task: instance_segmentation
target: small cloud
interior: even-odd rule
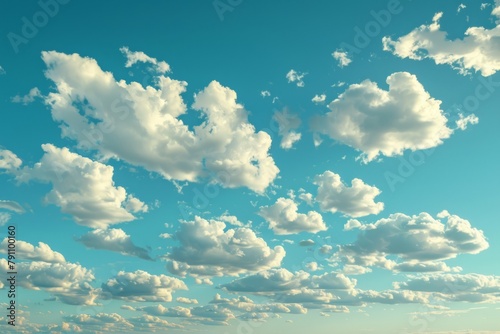
[[[267,97],[271,96],[271,93],[269,91],[265,90],[266,91],[261,91],[261,93],[260,93],[262,97]]]
[[[286,78],[287,78],[289,83],[291,83],[295,82],[298,87],[304,87],[305,85],[304,81],[303,80],[304,76],[308,73],[298,72],[293,69],[292,69],[287,73]]]
[[[458,129],[462,130],[466,130],[469,124],[473,125],[478,124],[479,120],[479,118],[474,114],[472,114],[465,116],[461,113],[459,115],[459,119],[455,121],[457,128]]]
[[[466,8],[466,5],[465,5],[461,3],[458,7],[457,9],[457,13],[461,12],[462,10]]]
[[[306,239],[308,240],[303,240],[299,242],[299,245],[304,247],[309,246],[315,245],[315,242],[311,239]]]
[[[352,61],[352,59],[350,59],[348,53],[344,51],[340,50],[337,50],[332,53],[333,58],[338,61],[338,66],[342,68],[348,66]]]
[[[320,94],[322,95],[316,95],[312,98],[312,102],[317,103],[321,103],[325,101],[326,99],[326,95],[324,94]]]
[[[0,66],[0,75],[2,75],[6,74],[6,71],[2,68],[4,67]]]
[[[130,68],[135,64],[139,62],[148,63],[152,64],[154,68],[158,73],[163,74],[171,71],[170,67],[171,66],[164,61],[159,61],[155,58],[151,57],[140,51],[138,52],[130,51],[129,47],[123,47],[119,50],[126,56],[127,60],[125,66],[126,68]]]
[[[22,103],[23,105],[27,105],[35,101],[36,98],[42,98],[43,96],[40,91],[36,86],[29,91],[29,93],[23,96],[17,95],[13,97],[11,101],[15,103]]]

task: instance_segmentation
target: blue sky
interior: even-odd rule
[[[500,204],[497,149],[498,135],[500,2],[413,1],[259,1],[229,0],[152,3],[44,0],[21,4],[11,1],[2,3],[0,70],[0,208],[2,309],[8,306],[8,226],[16,228],[16,326],[9,325],[5,312],[0,315],[2,333],[136,333],[145,332],[170,333],[331,333],[497,333],[500,294],[499,237],[496,207]]]

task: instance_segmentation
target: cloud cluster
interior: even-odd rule
[[[330,171],[325,171],[324,173],[316,176],[313,183],[318,186],[316,201],[319,203],[321,210],[334,213],[338,211],[352,217],[360,217],[372,214],[379,214],[384,208],[384,203],[380,202],[375,202],[375,198],[382,192],[378,188],[366,184],[360,179],[356,178],[351,181],[351,187],[345,185],[341,179],[340,175]]]
[[[349,54],[346,52],[341,50],[337,50],[332,53],[332,57],[338,62],[338,66],[342,68],[348,66],[352,61],[353,60],[349,58]]]
[[[500,21],[497,20],[497,24],[494,28],[490,29],[483,27],[470,27],[465,32],[465,36],[461,39],[449,40],[446,31],[442,31],[439,21],[444,14],[441,12],[434,15],[431,25],[422,25],[409,33],[394,40],[389,37],[383,37],[384,50],[389,51],[398,57],[419,60],[426,58],[432,59],[437,64],[446,64],[456,69],[462,74],[466,74],[472,71],[480,72],[484,76],[491,76],[500,70]],[[495,17],[500,18],[500,4],[497,4],[492,13]]]
[[[105,228],[109,225],[134,220],[135,216],[131,213],[147,211],[149,207],[131,195],[122,187],[115,187],[113,179],[113,167],[90,159],[71,152],[66,148],[58,148],[51,144],[45,144],[41,146],[45,153],[41,160],[32,167],[25,167],[15,172],[16,179],[22,182],[33,180],[51,183],[53,188],[45,197],[46,201],[60,207],[62,212],[70,214],[78,224],[94,228]]]
[[[145,302],[159,301],[164,302],[172,301],[172,292],[179,290],[188,290],[184,282],[176,278],[163,275],[153,275],[147,272],[140,270],[133,272],[127,272],[121,271],[114,277],[103,283],[101,287],[103,298],[110,298],[130,301]]]
[[[351,230],[356,228],[360,230],[355,241],[351,244],[341,246],[338,252],[333,255],[332,260],[336,262],[366,267],[376,266],[396,271],[408,271],[419,272],[460,270],[447,267],[442,261],[453,258],[460,254],[476,254],[486,249],[489,245],[482,231],[471,226],[470,222],[455,215],[444,215],[441,219],[433,218],[429,213],[422,213],[418,215],[410,216],[400,213],[395,213],[372,224],[364,225],[354,221],[348,223]]]
[[[103,71],[94,59],[51,51],[42,53],[42,58],[47,67],[46,77],[54,83],[56,90],[47,95],[45,102],[51,108],[53,119],[61,124],[62,136],[76,140],[80,148],[97,150],[102,157],[119,159],[158,173],[168,180],[193,181],[209,177],[225,187],[233,188],[245,186],[261,194],[278,174],[279,170],[268,153],[271,143],[271,137],[265,132],[255,132],[254,126],[247,121],[248,112],[237,101],[236,92],[214,81],[196,95],[192,107],[199,112],[203,122],[191,130],[178,117],[186,113],[187,109],[181,94],[185,92],[188,83],[160,75],[155,77],[155,87],[150,86],[144,87],[136,82],[117,81],[110,72]]]
[[[372,161],[380,155],[389,156],[401,155],[406,150],[417,150],[430,148],[440,145],[444,139],[448,138],[453,132],[447,125],[447,119],[440,107],[441,102],[431,97],[414,75],[406,72],[398,72],[390,75],[386,80],[389,87],[388,91],[382,89],[374,82],[366,80],[358,84],[350,85],[345,92],[328,105],[330,110],[326,115],[314,117],[311,122],[311,129],[317,133],[326,135],[335,140],[361,151],[364,162]]]
[[[27,242],[20,240],[16,240],[15,246],[16,246],[15,250],[16,258],[21,259],[35,261],[39,261],[55,263],[62,263],[67,262],[62,254],[51,249],[50,246],[42,242],[38,242],[38,246],[35,246]],[[8,247],[8,239],[4,238],[0,245],[0,253],[7,253]]]
[[[296,234],[302,232],[306,232],[315,233],[327,230],[326,226],[321,215],[315,211],[309,211],[307,214],[299,213],[297,204],[294,200],[281,197],[277,199],[276,203],[270,206],[261,206],[258,214],[264,218],[269,224],[269,228],[273,230],[275,234],[281,235]]]
[[[295,84],[299,87],[304,87],[305,85],[303,79],[307,73],[304,73],[296,71],[293,69],[291,69],[286,75],[286,77],[289,83],[297,83]]]
[[[273,249],[268,246],[264,239],[257,237],[254,231],[246,227],[241,227],[226,230],[226,223],[214,220],[208,221],[199,217],[195,217],[194,221],[185,221],[181,223],[180,230],[175,234],[180,246],[174,247],[168,257],[171,261],[168,266],[171,273],[184,276],[188,273],[193,276],[213,276],[236,275],[248,272],[255,272],[279,266],[285,255],[285,251],[282,246],[277,246]]]

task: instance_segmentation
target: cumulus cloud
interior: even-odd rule
[[[490,29],[483,27],[471,27],[466,30],[463,38],[454,40],[448,39],[447,32],[442,30],[439,21],[444,14],[440,12],[434,15],[431,24],[426,25],[424,24],[405,35],[394,40],[389,37],[383,37],[384,50],[389,51],[401,58],[407,58],[417,60],[421,60],[427,58],[432,59],[437,64],[445,64],[449,65],[464,75],[473,71],[480,72],[484,76],[489,76],[495,74],[500,68],[500,29],[499,20],[494,28]],[[492,13],[497,19],[500,18],[500,5],[497,4]]]
[[[326,100],[326,96],[325,94],[317,95],[317,94],[312,98],[312,102],[317,103],[321,103],[325,101]]]
[[[17,103],[22,103],[23,105],[27,105],[35,101],[36,98],[42,98],[43,96],[40,91],[37,87],[35,87],[30,90],[28,94],[22,96],[18,95],[17,95],[12,98],[12,102]]]
[[[136,212],[143,212],[148,210],[146,205],[131,195],[122,187],[115,187],[113,179],[113,167],[90,159],[71,152],[66,148],[58,148],[51,144],[45,144],[41,146],[45,153],[39,162],[32,167],[26,167],[14,172],[17,180],[24,182],[32,180],[51,183],[53,189],[46,195],[45,200],[60,207],[62,212],[70,214],[78,224],[95,228],[105,228],[109,225],[132,220],[136,218],[127,208]],[[130,208],[130,203],[134,204]]]
[[[428,274],[416,276],[410,276],[409,280],[405,282],[397,282],[393,283],[395,288],[408,290],[434,293],[435,297],[449,301],[484,302],[496,302],[500,301],[500,276],[491,276],[472,273],[473,274]]]
[[[153,275],[141,270],[133,272],[127,272],[121,271],[114,277],[110,279],[101,286],[103,298],[110,298],[130,301],[145,302],[151,302],[155,301],[166,302],[172,301],[172,293],[177,290],[188,290],[184,282],[176,278],[163,275]]]
[[[452,134],[453,130],[447,127],[447,119],[440,107],[441,101],[432,98],[417,79],[415,75],[405,72],[398,72],[390,75],[386,81],[389,86],[388,92],[382,89],[374,82],[366,80],[358,84],[350,85],[345,92],[328,105],[330,110],[326,115],[314,117],[311,122],[311,128],[318,134],[324,134],[337,141],[352,147],[362,152],[363,162],[369,162],[375,159],[380,155],[389,156],[401,155],[406,150],[416,150],[432,148],[439,145]]]
[[[159,304],[158,305],[141,307],[137,309],[146,313],[150,315],[157,316],[172,317],[183,318],[187,318],[191,317],[191,310],[188,308],[178,306],[169,308]]]
[[[296,234],[302,232],[306,232],[315,233],[327,230],[326,226],[321,215],[315,211],[309,211],[307,214],[299,213],[297,204],[294,200],[281,197],[277,199],[276,203],[270,206],[261,206],[258,214],[264,218],[269,224],[269,228],[273,230],[275,234],[281,235]]]
[[[116,313],[112,313],[108,314],[103,312],[92,315],[86,314],[81,314],[67,315],[63,317],[64,321],[69,324],[69,323],[77,325],[80,330],[91,331],[116,332],[125,332],[130,330],[135,327],[127,320],[120,315]]]
[[[303,87],[306,85],[305,84],[303,80],[304,76],[308,73],[304,73],[296,71],[293,69],[291,69],[286,75],[286,77],[289,83],[297,83],[295,84],[299,87]]]
[[[302,240],[299,242],[299,246],[306,247],[315,245],[315,243],[312,239],[308,239],[306,240]]]
[[[348,53],[344,51],[340,50],[337,50],[332,53],[332,57],[338,62],[338,66],[342,68],[348,66],[352,61],[352,59],[350,59]]]
[[[375,198],[382,192],[378,188],[366,184],[360,179],[356,178],[351,181],[351,187],[346,186],[341,179],[340,175],[334,173],[330,171],[325,171],[324,173],[316,176],[314,182],[318,187],[316,199],[320,206],[321,210],[334,213],[338,211],[352,217],[360,217],[372,214],[378,214],[384,209],[384,203],[380,202],[375,202]]]
[[[154,77],[156,85],[144,87],[136,82],[117,81],[110,72],[103,71],[94,59],[81,57],[77,54],[69,55],[52,51],[42,53],[42,58],[48,68],[45,74],[55,85],[56,90],[45,97],[46,104],[50,106],[53,119],[61,124],[62,136],[76,140],[79,147],[98,151],[102,157],[119,159],[162,175],[165,179],[175,181],[197,181],[208,178],[228,188],[247,187],[261,194],[278,174],[279,170],[268,153],[271,143],[271,137],[263,131],[255,132],[254,126],[248,122],[248,112],[236,101],[237,93],[213,80],[204,90],[196,94],[192,108],[198,111],[203,122],[190,129],[179,117],[188,111],[182,97],[188,83],[160,75]]]
[[[427,213],[422,213],[418,215],[410,216],[399,213],[395,213],[386,218],[381,219],[374,223],[365,225],[355,224],[355,228],[360,230],[355,241],[351,244],[344,245],[332,256],[332,261],[347,264],[367,267],[376,266],[395,271],[413,271],[417,272],[434,271],[459,271],[461,268],[450,268],[441,261],[453,258],[460,254],[476,254],[486,249],[489,245],[482,231],[472,227],[470,222],[455,215],[450,215],[438,220]]]
[[[194,221],[185,221],[181,223],[180,230],[175,234],[180,246],[174,247],[168,256],[170,260],[168,268],[174,274],[184,276],[188,273],[193,276],[213,276],[236,275],[248,272],[254,272],[279,266],[285,255],[285,250],[280,245],[271,249],[263,239],[258,237],[250,228],[240,227],[233,229],[226,229],[226,223],[214,220],[208,221],[199,217],[195,217]]]
[[[27,242],[20,240],[16,240],[15,245],[15,252],[16,258],[21,259],[36,261],[40,261],[56,263],[62,263],[66,262],[64,256],[60,253],[52,250],[48,244],[42,242],[38,242],[38,246],[35,246]],[[0,245],[0,253],[7,253],[8,247],[8,238],[4,238]]]
[[[176,301],[180,303],[187,304],[198,304],[198,300],[196,299],[192,299],[184,297],[177,297]]]
[[[123,47],[119,50],[126,56],[127,60],[125,66],[125,67],[130,68],[135,64],[139,62],[152,64],[154,69],[159,73],[163,74],[171,71],[169,64],[164,61],[159,61],[155,58],[151,57],[140,51],[132,51],[127,47]]]
[[[94,249],[108,250],[120,253],[124,255],[133,256],[148,260],[152,260],[147,249],[136,246],[132,241],[130,235],[128,235],[121,229],[108,229],[104,230],[100,229],[96,229],[76,239],[78,241],[84,244],[86,247]]]
[[[301,125],[301,121],[298,115],[290,113],[286,108],[282,111],[276,111],[273,116],[273,120],[275,120],[278,124],[278,134],[282,137],[280,145],[282,149],[289,149],[293,147],[293,145],[301,139],[301,133],[294,131]]]
[[[74,305],[93,305],[95,300],[99,294],[95,291],[90,284],[95,278],[91,270],[85,268],[78,264],[66,262],[62,263],[51,263],[38,261],[26,262],[17,263],[16,268],[18,273],[17,278],[17,284],[21,287],[31,290],[43,290],[54,295],[63,303]],[[4,273],[9,271],[6,259],[0,259],[0,267]]]

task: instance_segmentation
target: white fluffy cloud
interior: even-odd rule
[[[317,133],[326,135],[333,139],[350,146],[362,152],[362,157],[365,162],[372,161],[381,154],[385,156],[402,155],[404,150],[417,150],[431,148],[441,144],[443,140],[449,137],[453,131],[447,127],[447,119],[440,107],[441,102],[431,97],[414,75],[406,72],[398,72],[390,75],[386,80],[389,87],[388,92],[382,89],[374,82],[366,80],[358,84],[350,85],[345,92],[329,104],[330,111],[325,115],[313,118],[311,124],[312,129]]]
[[[213,80],[204,90],[195,95],[193,109],[200,111],[203,122],[191,130],[178,117],[188,111],[181,94],[185,92],[188,83],[160,75],[155,77],[155,87],[150,86],[144,87],[136,82],[117,81],[110,72],[104,72],[94,59],[81,57],[77,54],[69,55],[52,51],[42,53],[42,58],[47,66],[46,77],[55,84],[56,90],[46,96],[45,103],[51,107],[53,119],[61,124],[62,136],[76,140],[81,148],[98,150],[99,154],[105,158],[116,158],[161,174],[166,180],[193,181],[208,177],[228,188],[245,186],[261,194],[278,174],[279,170],[268,153],[271,143],[271,137],[265,132],[255,132],[255,127],[247,121],[248,112],[236,101],[237,93]]]
[[[180,229],[176,234],[177,239],[180,243],[179,247],[174,247],[168,256],[170,260],[169,269],[172,273],[183,276],[188,273],[193,276],[212,276],[235,275],[248,272],[255,272],[279,266],[285,255],[285,251],[282,246],[277,246],[273,249],[268,246],[264,239],[257,237],[253,231],[245,226],[234,229],[226,229],[225,223],[213,220],[209,221],[196,216],[194,221],[182,222]]]
[[[303,73],[296,71],[293,69],[291,69],[286,75],[286,77],[289,83],[297,83],[295,84],[299,87],[304,87],[305,85],[304,81],[303,80],[304,76],[308,73]]]
[[[497,24],[494,28],[490,29],[483,27],[470,27],[465,32],[465,36],[461,39],[449,40],[446,32],[441,30],[439,21],[442,17],[443,13],[438,13],[434,15],[431,25],[422,25],[409,33],[395,40],[388,37],[383,38],[384,50],[389,51],[399,57],[417,60],[428,58],[434,60],[436,64],[447,64],[458,70],[462,74],[466,74],[473,70],[479,72],[484,76],[489,76],[495,74],[500,68],[500,21],[497,20]],[[500,19],[500,4],[494,8],[492,14]]]
[[[159,73],[166,73],[171,71],[169,64],[164,61],[159,61],[155,58],[151,57],[140,51],[132,51],[127,47],[123,47],[119,50],[126,56],[127,60],[126,65],[124,66],[128,68],[139,62],[148,63],[153,65],[155,70]]]
[[[152,260],[147,249],[136,246],[132,241],[129,234],[128,236],[122,229],[108,229],[104,230],[100,229],[96,229],[76,239],[89,248],[107,250],[118,252],[124,255],[135,256],[147,260]]]
[[[27,262],[17,263],[16,268],[18,273],[17,278],[17,284],[25,289],[36,290],[43,290],[54,295],[64,303],[74,305],[93,305],[95,300],[99,295],[96,291],[90,284],[94,279],[92,271],[85,268],[78,264],[70,263],[52,263],[38,261],[34,262]],[[0,259],[0,267],[4,273],[9,271],[6,259]]]
[[[348,66],[352,61],[352,59],[350,59],[348,53],[344,51],[340,50],[337,50],[332,53],[332,57],[338,62],[338,66],[342,68]]]
[[[36,261],[40,261],[56,263],[64,263],[65,259],[62,254],[51,249],[50,246],[42,242],[38,242],[38,246],[35,246],[27,242],[20,240],[16,240],[15,247],[16,245],[15,252],[16,258],[21,259]],[[0,253],[7,253],[8,245],[8,239],[4,238],[0,245]]]
[[[321,215],[315,211],[310,211],[306,214],[299,213],[297,204],[294,200],[285,198],[278,198],[274,205],[260,207],[258,214],[264,218],[269,224],[269,228],[273,230],[275,234],[282,235],[294,234],[302,232],[306,232],[315,233],[327,230],[326,226]]]
[[[166,302],[172,301],[172,293],[177,290],[188,290],[184,282],[176,278],[163,275],[153,275],[141,270],[133,272],[127,272],[121,271],[113,278],[102,284],[102,294],[103,298],[110,298],[130,301],[147,302],[157,301]]]
[[[316,176],[314,182],[318,187],[316,199],[320,206],[321,210],[334,213],[338,211],[352,217],[360,217],[372,214],[379,214],[383,209],[385,205],[381,202],[375,202],[375,198],[381,193],[378,188],[366,184],[360,179],[356,178],[351,181],[351,187],[346,186],[341,179],[340,175],[334,173],[330,171],[325,171],[324,173]]]
[[[459,271],[461,268],[450,268],[441,261],[453,258],[460,254],[476,254],[486,249],[489,245],[482,231],[472,227],[468,221],[455,215],[448,215],[440,219],[433,218],[429,213],[423,213],[412,216],[397,213],[371,224],[350,224],[351,228],[358,228],[360,231],[354,243],[342,246],[332,258],[333,262],[342,262],[349,265],[355,265],[368,267],[377,266],[396,271],[412,271],[416,272],[435,271]]]
[[[301,139],[301,133],[294,131],[301,125],[301,121],[298,115],[290,113],[286,108],[282,111],[276,111],[273,116],[273,118],[278,124],[278,131],[280,136],[282,137],[280,145],[282,149],[289,149],[293,147],[293,145]]]
[[[60,207],[62,212],[70,214],[77,223],[83,225],[95,228],[105,228],[109,225],[134,220],[135,216],[127,210],[131,202],[133,206],[133,212],[143,212],[148,210],[147,206],[126,192],[123,187],[115,187],[113,179],[113,167],[90,159],[71,152],[66,148],[58,148],[50,144],[45,144],[41,146],[45,153],[39,162],[32,167],[25,167],[14,173],[19,181],[25,182],[32,180],[51,183],[53,188],[45,197],[46,201]]]

